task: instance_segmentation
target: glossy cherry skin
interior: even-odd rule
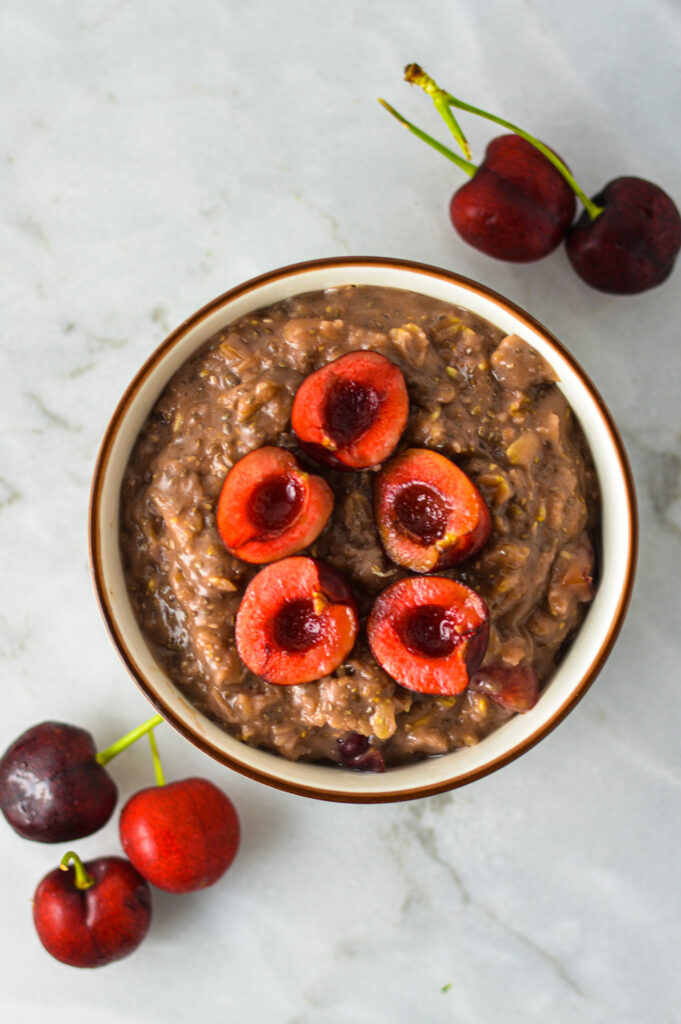
[[[0,807],[11,827],[24,838],[49,843],[66,842],[92,834],[103,826],[111,817],[117,798],[117,787],[105,768],[96,761],[96,751],[93,739],[89,732],[68,724],[49,721],[32,727],[14,741],[0,760]]]
[[[74,883],[75,872],[72,867],[65,871],[59,868],[52,871],[40,882],[34,896],[33,919],[39,938],[46,950],[59,961],[77,967],[99,967],[124,957],[134,951],[146,935],[151,921],[151,899],[148,884],[124,857],[101,857],[83,865],[95,882],[89,889],[79,890]]]
[[[592,221],[585,210],[566,238],[567,254],[574,269],[586,283],[603,292],[615,294],[635,294],[659,285],[670,275],[681,245],[681,216],[674,202],[661,188],[646,180],[634,177],[621,177],[610,182],[592,201],[604,210]]]
[[[493,138],[486,150],[485,157],[472,178],[456,191],[450,203],[450,216],[455,229],[467,243],[488,255],[498,259],[516,262],[529,262],[542,258],[557,248],[563,239],[575,215],[576,203],[572,189],[550,161],[533,145],[515,134]]]
[[[122,810],[119,825],[120,838],[124,851],[138,871],[155,886],[168,892],[184,893],[205,888],[215,883],[226,871],[236,856],[240,841],[240,824],[235,806],[222,791],[207,779],[192,777],[165,785],[147,788],[133,795]]]

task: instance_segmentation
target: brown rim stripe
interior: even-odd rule
[[[533,747],[562,721],[589,689],[606,661],[621,629],[632,594],[638,549],[638,518],[633,476],[623,442],[606,405],[590,378],[563,345],[538,321],[514,303],[488,288],[458,274],[424,264],[381,257],[339,257],[296,263],[255,277],[222,294],[198,310],[175,329],[150,356],[135,376],[121,398],[106,429],[95,464],[89,504],[89,548],[91,572],[100,609],[110,636],[129,673],[150,702],[179,733],[209,756],[245,776],[286,792],[336,802],[367,803],[397,802],[440,793],[462,786],[494,772]],[[233,759],[187,727],[155,694],[138,668],[119,631],[106,591],[101,561],[99,509],[102,489],[111,451],[126,412],[144,382],[163,356],[200,322],[227,302],[246,295],[263,284],[297,276],[309,271],[345,267],[369,268],[380,267],[413,272],[459,285],[494,302],[544,337],[566,361],[581,381],[599,409],[617,455],[626,490],[630,540],[624,584],[613,620],[600,648],[588,671],[569,697],[553,716],[530,736],[489,763],[456,779],[405,790],[376,793],[344,793],[288,782],[266,772],[258,771]]]

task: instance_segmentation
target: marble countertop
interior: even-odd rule
[[[30,894],[62,853],[0,829],[2,1016],[16,1024],[112,1024],[195,1020],[293,1024],[509,1021],[594,1024],[681,1022],[681,761],[679,737],[679,575],[681,548],[680,270],[661,288],[635,298],[607,297],[580,283],[561,249],[535,266],[500,264],[466,247],[452,231],[445,210],[460,177],[456,169],[400,129],[375,103],[380,95],[444,140],[430,103],[400,80],[403,64],[416,59],[453,92],[528,126],[565,156],[588,193],[626,172],[651,178],[681,201],[681,143],[678,131],[681,10],[666,0],[637,4],[503,0],[376,0],[371,4],[156,0],[4,0],[0,17],[0,306],[2,310],[0,396],[0,661],[4,694],[0,747],[34,722],[51,718],[83,724],[103,746],[148,716],[149,708],[115,655],[98,612],[89,576],[86,540],[89,483],[100,437],[127,381],[170,329],[207,300],[258,272],[320,255],[387,255],[432,263],[480,280],[528,309],[566,344],[596,382],[622,430],[636,477],[642,518],[639,576],[625,629],[597,682],[569,718],[536,748],[498,773],[450,794],[411,803],[369,807],[324,804],[278,793],[220,768],[164,725],[158,735],[168,775],[206,774],[231,794],[243,819],[243,849],[229,873],[216,888],[185,898],[155,893],[153,930],[136,955],[100,971],[77,971],[52,961],[39,945],[30,920]],[[144,744],[111,766],[123,798],[151,779]],[[120,850],[115,823],[77,845],[86,858]],[[469,119],[470,137],[478,154],[493,132]]]

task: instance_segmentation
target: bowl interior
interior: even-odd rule
[[[130,672],[158,710],[191,741],[214,757],[249,776],[290,791],[323,798],[360,801],[404,799],[453,788],[497,768],[532,745],[560,721],[589,686],[607,656],[621,625],[632,584],[635,558],[635,500],[626,455],[604,403],[583,371],[566,351],[544,328],[513,304],[473,282],[434,268],[385,260],[325,260],[276,271],[233,290],[205,307],[184,323],[158,348],[135,378],[120,403],[105,435],[94,476],[91,507],[91,557],[97,593],[109,631]],[[194,351],[220,329],[249,312],[303,292],[320,290],[348,283],[404,288],[468,308],[509,333],[517,333],[534,346],[555,369],[561,388],[578,419],[589,444],[600,483],[602,506],[602,566],[597,592],[578,635],[532,711],[517,716],[473,747],[390,770],[383,774],[356,773],[329,766],[290,762],[275,754],[252,748],[228,735],[189,703],[154,660],[140,632],[127,593],[118,545],[119,498],[121,482],[135,439],[170,377]]]

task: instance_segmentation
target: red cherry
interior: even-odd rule
[[[284,685],[293,685],[317,680],[337,668],[353,648],[358,630],[357,611],[353,593],[342,575],[322,560],[297,556],[268,565],[252,579],[246,590],[236,617],[236,644],[241,659],[249,669],[269,682]]]
[[[408,577],[395,583],[381,593],[374,603],[367,625],[368,640],[375,659],[388,674],[404,687],[421,693],[456,695],[466,688],[471,673],[475,672],[484,658],[489,636],[489,613],[484,601],[476,592],[455,580],[442,577]]]
[[[516,262],[529,262],[542,258],[557,248],[574,219],[576,204],[574,192],[561,174],[535,146],[515,134],[496,137],[488,144],[483,162],[478,167],[473,177],[455,192],[450,203],[450,214],[453,225],[464,241],[486,254],[498,259]]]
[[[0,807],[9,824],[21,837],[42,842],[66,842],[92,834],[109,820],[117,800],[117,788],[111,776],[96,759],[96,750],[93,738],[89,732],[69,724],[48,721],[30,728],[13,742],[0,760]]]
[[[569,233],[566,242],[567,254],[574,269],[586,283],[603,292],[615,294],[635,294],[661,284],[670,274],[681,245],[681,216],[674,202],[661,188],[646,180],[634,177],[621,177],[612,181],[591,201],[603,210],[593,218],[585,210]]]
[[[406,450],[386,464],[376,477],[374,487],[374,512],[381,540],[388,556],[396,563],[417,572],[429,572],[454,566],[477,553],[487,541],[491,527],[491,518],[486,503],[469,477],[446,457],[435,451],[411,448]]]
[[[119,825],[120,838],[124,851],[138,871],[152,884],[165,891],[183,893],[205,888],[215,883],[225,872],[236,856],[240,840],[239,819],[234,805],[220,789],[204,778],[189,778],[164,785],[147,788],[133,795],[122,810]]]
[[[323,478],[305,472],[291,452],[275,446],[264,446],[249,453],[233,466],[223,484],[217,508],[217,526],[225,546],[239,558],[250,563],[259,564],[290,556],[310,545],[322,531],[332,512],[334,501],[332,490]]]
[[[47,951],[59,961],[77,967],[98,967],[122,958],[134,951],[146,935],[151,919],[151,897],[147,883],[126,859],[119,857],[102,857],[82,865],[72,853],[63,858],[76,861],[76,865],[65,870],[58,868],[46,875],[35,890],[33,911],[34,923],[41,942]]]
[[[380,353],[362,350],[348,353],[332,361],[306,378],[297,391],[291,413],[291,425],[304,450],[319,462],[340,470],[357,470],[378,465],[393,452],[406,425],[409,408],[409,400],[404,376],[397,366]]]

